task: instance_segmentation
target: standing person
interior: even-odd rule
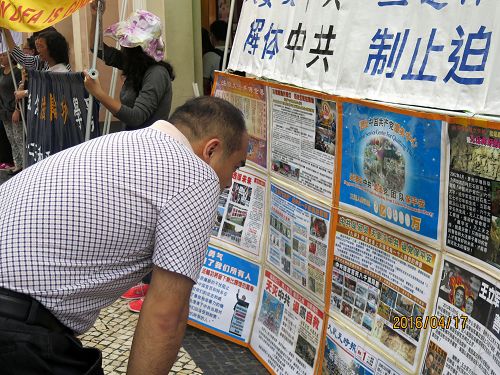
[[[63,35],[58,32],[52,27],[46,29],[33,35],[35,39],[35,44],[38,54],[33,55],[23,52],[15,43],[9,30],[0,27],[0,31],[3,30],[5,34],[6,43],[11,53],[11,57],[27,69],[58,72],[63,72],[72,71],[69,62],[69,45]]]
[[[14,94],[15,86],[12,78],[11,69],[9,63],[8,52],[4,52],[0,54],[0,63],[3,68],[0,77],[0,119],[3,123],[7,137],[9,140],[11,147],[14,166],[8,170],[8,175],[14,175],[20,172],[23,168],[24,132],[22,125],[19,121],[20,119],[20,113],[18,108],[16,108],[16,100]],[[14,75],[17,83],[21,78],[21,71],[15,66],[15,62],[12,61]]]
[[[106,64],[120,69],[125,79],[120,94],[119,100],[113,98],[105,93],[101,86],[87,80],[86,89],[117,118],[123,123],[125,130],[133,130],[146,127],[158,120],[166,120],[170,112],[172,97],[172,88],[171,81],[175,78],[172,66],[164,60],[164,44],[161,36],[162,30],[161,20],[155,15],[145,10],[136,10],[127,20],[113,24],[105,30],[104,35],[109,36],[118,41],[121,47],[120,51],[104,44],[102,53],[98,54]],[[92,1],[91,6],[92,19],[89,40],[94,42],[97,11],[97,1]]]
[[[227,22],[220,20],[216,20],[210,26],[210,40],[214,48],[203,55],[203,73],[204,95],[210,95],[211,90],[214,80],[214,70],[222,70],[222,63],[224,52],[226,35],[228,26]]]
[[[0,351],[1,374],[102,374],[100,352],[96,349],[83,348],[76,336],[92,327],[101,309],[113,303],[122,293],[152,270],[152,279],[137,326],[128,363],[128,374],[167,374],[174,362],[183,338],[188,315],[190,292],[200,273],[216,211],[220,191],[231,185],[232,173],[245,164],[248,136],[242,112],[223,99],[203,96],[193,99],[176,109],[168,121],[158,121],[148,128],[127,132],[119,132],[97,138],[57,153],[35,164],[0,186],[0,325],[0,347],[10,349]]]

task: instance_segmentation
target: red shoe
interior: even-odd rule
[[[133,300],[128,303],[128,306],[129,310],[136,313],[140,313],[144,300],[144,298],[140,298],[140,299]]]
[[[123,299],[136,299],[143,298],[146,294],[149,287],[149,284],[145,284],[141,283],[131,288],[120,297]]]

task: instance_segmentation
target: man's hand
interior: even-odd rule
[[[20,120],[20,111],[21,110],[17,109],[13,112],[12,119],[12,123],[14,124],[18,124]]]
[[[185,331],[189,309],[189,299],[194,282],[185,276],[156,267],[153,271],[152,280],[145,300],[141,310],[139,320],[134,337],[127,371],[128,375],[147,375],[167,374],[175,362]]]

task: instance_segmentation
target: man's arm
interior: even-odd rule
[[[189,309],[189,299],[194,282],[190,278],[158,267],[154,267],[152,279],[147,295],[142,308],[133,341],[131,353],[128,364],[127,375],[138,375],[147,374],[151,375],[162,374],[167,374],[175,362],[184,335]]]

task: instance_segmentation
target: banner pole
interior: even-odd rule
[[[95,74],[97,78],[96,66],[99,43],[100,37],[102,33],[101,28],[103,9],[103,0],[98,0],[97,13],[95,31],[96,29],[94,40],[93,58],[92,61],[91,69],[89,69],[89,73]],[[90,138],[91,127],[92,117],[92,113],[94,97],[89,93],[89,103],[87,111],[85,141],[88,141]]]
[[[229,46],[229,42],[231,38],[232,25],[234,14],[235,0],[231,0],[230,11],[228,20],[228,24],[225,43],[223,58],[222,67],[222,71],[226,71],[227,65],[228,50]]]
[[[112,72],[111,83],[109,92],[109,96],[114,97],[116,88],[116,84],[118,69],[113,67]],[[103,129],[103,135],[109,134],[110,128],[110,124],[112,117],[112,115],[110,111],[106,109],[106,111]],[[128,4],[128,0],[122,0],[119,17],[120,21],[123,21]],[[118,40],[115,44],[115,48],[119,48],[119,43]]]
[[[19,90],[18,89],[18,86],[16,81],[15,76],[13,69],[12,62],[10,55],[10,52],[7,47],[7,55],[9,63],[11,76],[14,84],[15,91]],[[21,117],[23,126],[24,134],[26,138],[27,131],[27,128],[24,113],[23,108],[20,108]],[[5,32],[4,28],[3,30],[2,28],[2,41],[6,41]]]

